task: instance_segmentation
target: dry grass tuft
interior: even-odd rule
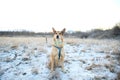
[[[103,65],[95,64],[93,62],[93,64],[85,68],[88,70],[91,70],[96,67],[101,67]]]
[[[31,54],[27,53],[25,53],[22,55],[22,59],[23,61],[30,60],[30,56],[29,55]]]
[[[105,64],[104,66],[110,70],[110,72],[114,73],[115,71],[114,70],[114,66],[111,64]]]
[[[48,80],[61,80],[60,73],[57,71],[55,71],[51,73],[48,78],[50,79]]]
[[[35,67],[31,69],[32,74],[38,74],[39,73],[38,68],[35,68]]]
[[[45,53],[47,53],[47,50],[43,47],[42,46],[38,48],[38,51]]]
[[[80,45],[85,44],[86,45],[86,49],[85,47],[84,50],[88,50],[90,46],[93,46],[94,48],[93,44],[94,46],[95,44],[94,52],[95,51],[99,53],[106,53],[110,54],[108,53],[116,54],[120,54],[120,41],[116,40],[108,39],[100,39],[102,40],[94,39],[86,39],[72,38],[65,38],[65,42],[68,44],[73,45]],[[102,47],[97,47],[97,46],[101,46]]]
[[[117,80],[120,80],[120,73],[118,73],[117,76]]]

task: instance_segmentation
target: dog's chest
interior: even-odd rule
[[[64,53],[64,48],[61,49],[61,51],[58,50],[60,49],[58,49],[54,47],[53,46],[53,50],[51,51],[53,51],[53,55],[56,56],[60,55],[58,54],[60,53],[61,55],[61,57]]]

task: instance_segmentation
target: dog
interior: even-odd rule
[[[65,28],[61,31],[56,31],[53,27],[52,29],[54,34],[53,39],[52,50],[50,56],[49,69],[50,67],[52,73],[55,69],[55,67],[60,66],[62,67],[62,71],[64,72],[64,59],[65,55],[64,50],[64,43],[63,36],[65,32],[66,29]]]

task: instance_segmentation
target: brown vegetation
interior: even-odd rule
[[[120,24],[115,25],[112,29],[103,30],[99,29],[94,29],[90,31],[86,32],[76,31],[75,32],[73,31],[72,33],[68,31],[68,32],[65,33],[65,37],[69,37],[72,38],[70,37],[77,38],[89,38],[104,39],[120,39]],[[23,30],[24,31],[0,31],[0,36],[7,36],[11,37],[16,36],[25,36],[40,37],[51,37],[53,34],[50,32],[45,33],[47,32],[38,32],[40,33],[31,32]]]

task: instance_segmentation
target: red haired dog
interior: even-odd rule
[[[60,65],[62,67],[62,71],[64,71],[64,56],[65,58],[64,47],[63,49],[64,46],[63,41],[64,43],[63,36],[64,32],[65,34],[65,28],[61,31],[56,31],[53,27],[52,29],[54,34],[53,38],[53,42],[52,49],[50,56],[50,61],[49,65],[52,72],[56,66]]]

